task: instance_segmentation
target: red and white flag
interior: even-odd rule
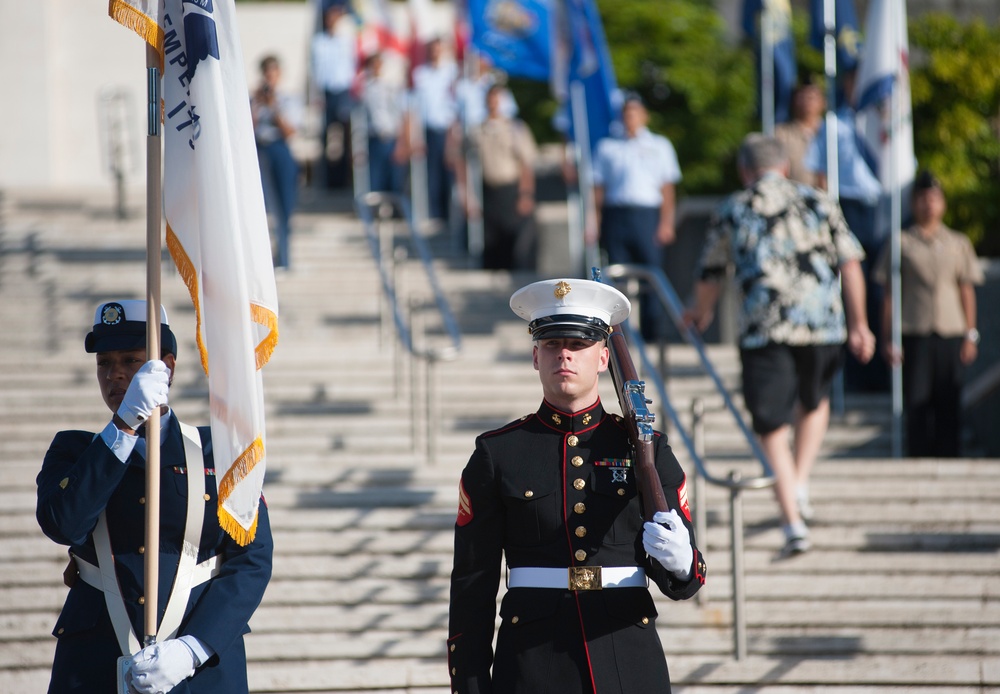
[[[270,244],[241,49],[233,0],[111,0],[109,13],[161,51],[163,70],[163,203],[167,226],[167,245],[192,298],[197,319],[197,340],[202,364],[208,376],[213,447],[218,480],[220,525],[238,542],[244,545],[254,539],[265,469],[264,401],[261,373],[277,343],[278,306]]]

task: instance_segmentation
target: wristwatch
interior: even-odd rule
[[[965,339],[971,342],[975,345],[978,345],[980,341],[980,333],[976,328],[972,328],[967,331],[965,335]]]

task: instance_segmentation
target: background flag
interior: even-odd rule
[[[754,40],[755,62],[758,85],[758,110],[761,111],[763,82],[761,75],[761,41],[760,20],[762,11],[766,8],[770,10],[774,25],[773,61],[774,69],[774,123],[788,122],[791,117],[791,106],[792,92],[797,81],[797,66],[794,48],[794,39],[791,29],[792,12],[789,0],[745,0],[743,5],[742,26],[744,33]]]
[[[824,44],[825,32],[824,6],[826,2],[834,2],[834,28],[837,50],[837,73],[853,70],[857,67],[862,38],[860,33],[854,0],[810,0],[811,19],[810,24],[810,44],[821,52]]]
[[[368,56],[386,51],[390,51],[403,56],[407,55],[409,48],[409,41],[402,38],[394,31],[390,15],[388,0],[371,0],[361,14],[361,24],[358,31],[359,57],[359,62],[363,62]]]
[[[882,185],[884,198],[899,189],[903,210],[909,209],[909,193],[915,174],[916,162],[914,153],[912,111],[908,59],[907,15],[904,0],[871,0],[866,19],[866,40],[859,63],[855,91],[858,132],[874,155],[877,163],[876,173]],[[897,127],[893,128],[891,102],[893,92],[897,97],[899,120]],[[888,233],[889,220],[882,204],[880,208],[880,231]]]
[[[487,55],[494,66],[512,76],[542,81],[548,80],[550,67],[550,0],[467,0],[468,19],[471,26],[473,46],[482,54]]]
[[[233,0],[166,0],[159,21],[162,39],[163,71],[164,165],[163,199],[167,226],[167,246],[191,294],[197,316],[197,340],[203,367],[208,375],[213,446],[218,479],[220,524],[236,541],[246,545],[254,537],[265,466],[263,386],[259,369],[267,362],[277,342],[277,295],[245,74]],[[111,17],[127,16],[126,26],[135,27],[128,5],[151,21],[155,16],[134,1],[111,0]]]
[[[619,117],[621,99],[601,19],[594,0],[565,0],[561,15],[556,15],[554,48],[552,52],[552,90],[566,115],[558,118],[560,125],[564,126],[570,139],[576,141],[574,122],[569,101],[569,85],[576,82],[583,86],[586,106],[590,151],[594,151],[599,140],[612,134],[613,125]]]

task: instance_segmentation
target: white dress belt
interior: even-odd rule
[[[617,567],[580,566],[564,568],[540,567],[515,567],[509,569],[508,588],[546,588],[568,590],[598,590],[606,588],[642,587],[648,586],[645,570],[640,567]]]

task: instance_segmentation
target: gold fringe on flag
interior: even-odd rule
[[[132,30],[160,53],[160,69],[162,73],[163,61],[163,43],[164,35],[162,29],[154,20],[123,0],[109,0],[109,16],[115,21]]]
[[[166,244],[181,277],[188,289],[196,312],[196,340],[204,372],[208,375],[208,359],[207,350],[203,342],[201,329],[202,321],[201,307],[198,298],[198,280],[195,268],[189,257],[168,223],[166,231]],[[267,328],[268,333],[255,349],[256,369],[260,370],[269,360],[276,347],[278,340],[278,321],[275,312],[257,304],[250,303],[251,318],[254,322]]]
[[[262,439],[258,436],[233,464],[218,484],[219,503],[218,510],[218,516],[221,527],[239,544],[244,546],[253,541],[255,535],[259,516],[259,512],[255,517],[250,529],[245,529],[228,512],[224,507],[225,502],[236,486],[264,457],[264,447]]]
[[[204,373],[208,374],[208,354],[202,338],[202,318],[198,287],[198,279],[195,267],[168,222],[166,226],[166,244],[177,269],[189,292],[196,314],[196,341]]]
[[[257,304],[250,305],[252,321],[268,328],[268,334],[257,346],[255,350],[257,371],[261,369],[269,360],[278,343],[278,328],[277,315],[271,310]]]

